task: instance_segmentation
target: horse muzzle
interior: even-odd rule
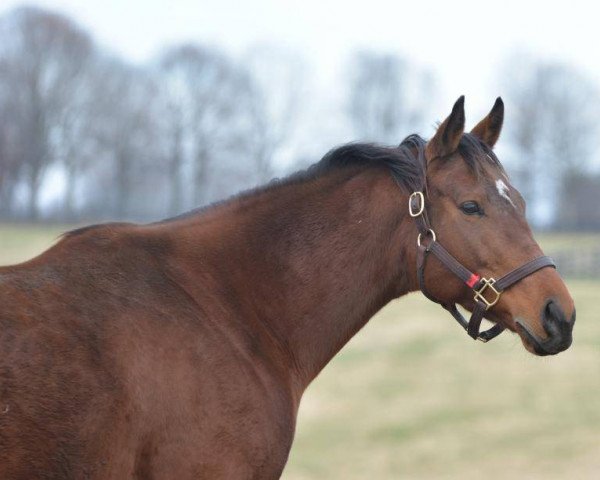
[[[540,338],[534,334],[522,319],[517,319],[515,322],[517,331],[521,337],[526,348],[537,355],[541,356],[554,355],[559,353],[569,348],[572,343],[572,332],[576,317],[574,309],[570,319],[568,319],[563,309],[554,300],[549,300],[545,305],[541,315],[542,325],[546,334],[546,338]]]

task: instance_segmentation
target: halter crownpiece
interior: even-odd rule
[[[496,337],[506,329],[502,325],[496,324],[488,330],[481,332],[480,328],[485,312],[497,304],[503,291],[528,276],[545,267],[556,267],[552,259],[547,256],[541,256],[534,259],[513,270],[497,280],[493,278],[483,278],[479,275],[470,271],[446,250],[437,240],[436,234],[430,225],[425,207],[425,197],[422,191],[415,191],[409,197],[409,213],[411,217],[415,218],[418,230],[417,245],[417,275],[419,286],[423,294],[430,300],[439,304],[451,313],[454,318],[467,332],[474,339],[486,342]],[[429,253],[433,253],[444,266],[458,277],[473,291],[475,306],[468,322],[459,311],[455,303],[447,304],[438,300],[427,291],[424,277],[426,262]],[[425,245],[424,240],[429,239]]]

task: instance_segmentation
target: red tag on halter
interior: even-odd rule
[[[479,282],[480,278],[481,278],[480,276],[476,274],[472,274],[468,281],[465,283],[471,288],[473,288],[476,283]]]

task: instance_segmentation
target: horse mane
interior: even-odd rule
[[[322,159],[307,170],[307,174],[315,176],[334,169],[355,166],[364,166],[368,168],[384,168],[388,169],[398,184],[408,191],[418,190],[424,181],[426,165],[424,154],[426,141],[418,135],[414,134],[407,137],[396,147],[385,146],[371,143],[350,143],[331,150]]]
[[[470,169],[478,175],[480,175],[482,171],[482,165],[485,163],[489,164],[499,169],[502,173],[507,174],[503,166],[491,147],[490,147],[474,135],[470,133],[465,133],[462,137],[459,144],[458,151],[464,159]]]
[[[202,213],[226,203],[266,192],[281,186],[309,181],[334,170],[352,167],[377,168],[384,168],[388,170],[400,187],[409,193],[422,188],[424,184],[426,173],[425,149],[427,141],[417,134],[410,134],[397,146],[389,146],[372,143],[349,143],[332,149],[319,161],[307,168],[283,178],[276,178],[264,185],[241,192],[231,197],[155,222],[160,224],[188,218]],[[470,169],[478,176],[483,172],[482,166],[484,162],[504,170],[499,160],[491,148],[472,134],[464,133],[460,141],[458,151]],[[90,226],[66,232],[65,237],[77,235],[107,224]]]
[[[361,166],[379,168],[384,167],[388,169],[398,184],[408,192],[412,192],[423,187],[426,173],[425,149],[427,142],[417,134],[412,134],[407,137],[396,147],[386,146],[370,143],[351,143],[336,148],[327,153],[320,161],[310,167],[306,171],[290,176],[290,180],[294,179],[295,175],[299,175],[304,178],[316,176],[333,169],[354,166]],[[483,170],[483,164],[489,164],[500,169],[504,173],[503,167],[492,149],[478,138],[470,133],[464,133],[460,141],[458,151],[471,171],[480,176]],[[435,161],[445,161],[447,157],[443,157]]]

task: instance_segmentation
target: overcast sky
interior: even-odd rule
[[[254,43],[266,41],[286,45],[304,55],[315,69],[318,81],[331,84],[341,73],[340,66],[350,51],[358,47],[370,47],[404,54],[418,64],[431,68],[438,77],[440,92],[441,117],[460,94],[467,94],[468,117],[473,121],[492,105],[494,97],[502,93],[499,86],[499,63],[515,48],[526,49],[540,57],[557,59],[577,65],[600,84],[600,69],[598,11],[593,2],[580,0],[560,1],[506,0],[499,2],[468,0],[438,1],[428,0],[401,1],[297,0],[205,0],[201,1],[113,0],[43,0],[31,3],[64,11],[90,29],[102,44],[132,60],[143,61],[152,56],[162,45],[191,40],[219,45],[234,54],[240,53]],[[4,11],[23,2],[0,0],[0,9]]]

